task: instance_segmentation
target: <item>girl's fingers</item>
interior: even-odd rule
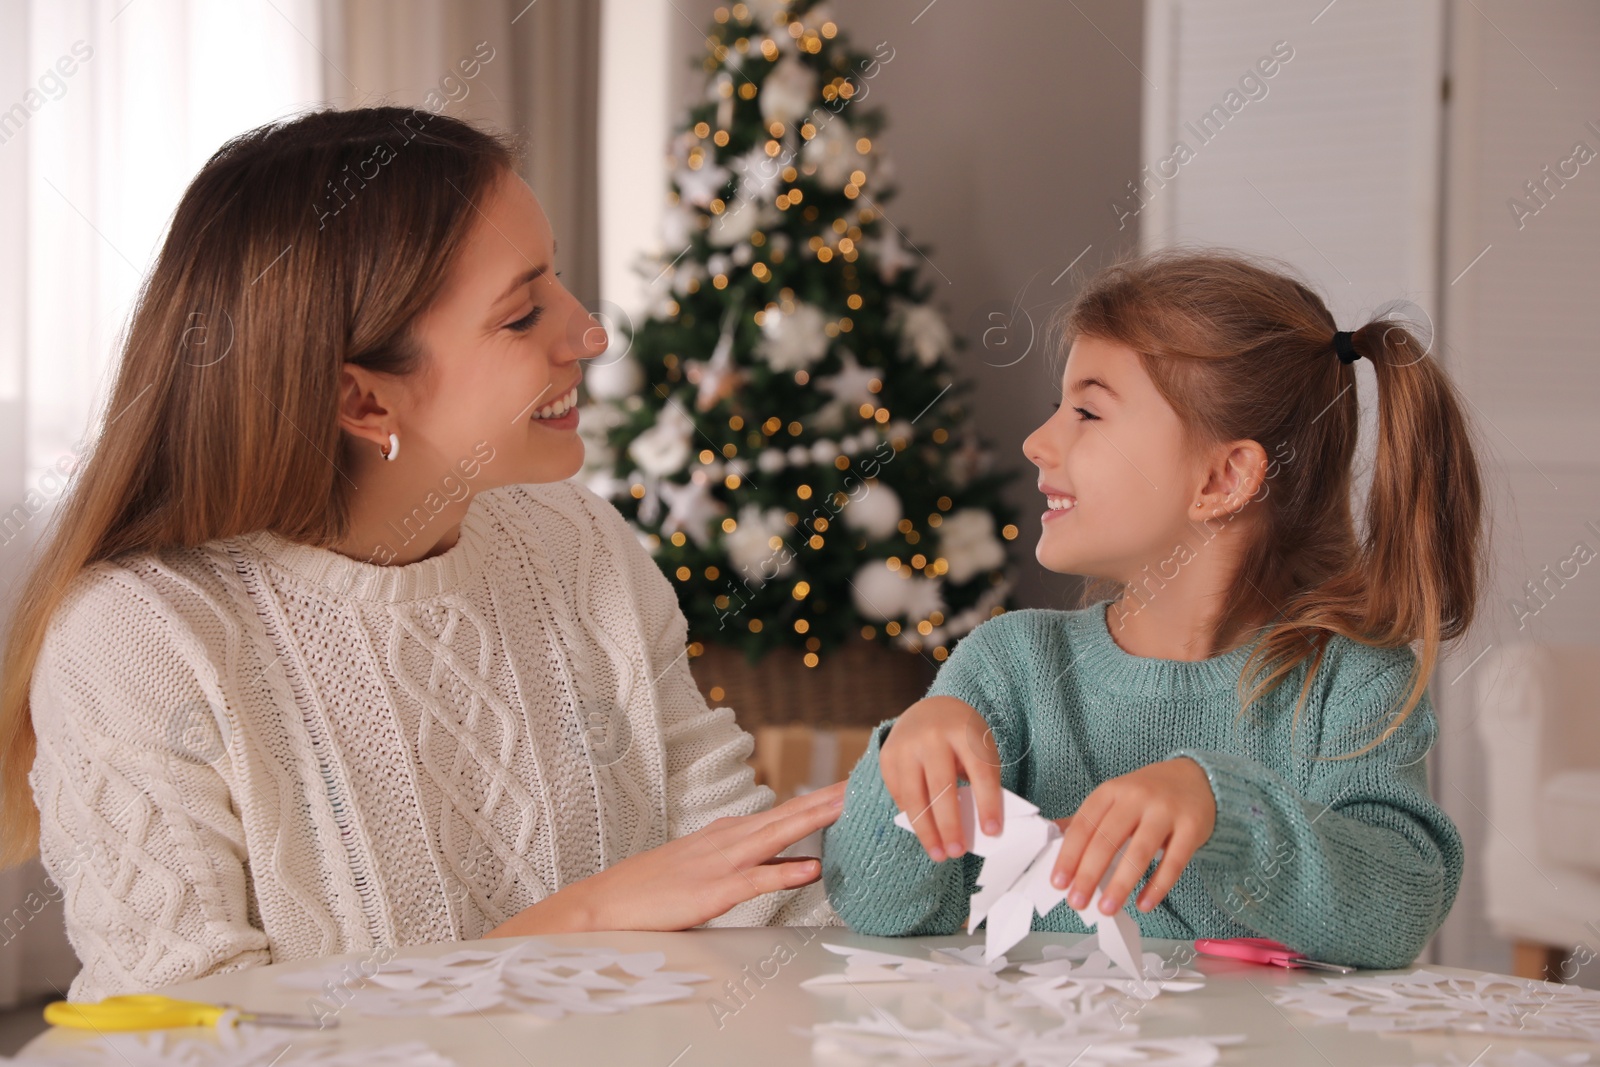
[[[913,770],[906,774],[903,786],[905,796],[902,811],[906,813],[912,830],[925,850],[935,862],[943,861],[944,855],[929,803],[925,776],[920,771]]]
[[[969,759],[963,760],[963,770],[972,790],[978,827],[991,836],[997,835],[1002,831],[1003,799],[998,754],[991,731],[986,730],[977,744],[979,750]]]
[[[1164,854],[1156,870],[1147,882],[1138,900],[1138,908],[1143,911],[1149,911],[1159,904],[1175,884],[1198,846],[1193,834],[1176,829],[1164,848]]]
[[[1069,904],[1077,909],[1089,906],[1114,854],[1131,835],[1137,823],[1138,812],[1124,814],[1114,807],[1102,819],[1088,830],[1089,839],[1070,884]]]
[[[927,772],[927,787],[936,839],[941,842],[944,856],[950,858],[964,854],[965,846],[957,781],[957,769],[953,753],[947,757],[929,765]]]
[[[1052,884],[1057,888],[1067,888],[1071,883],[1097,822],[1109,806],[1104,793],[1096,791],[1090,794],[1065,826],[1062,843],[1052,875]]]
[[[1134,886],[1147,869],[1157,849],[1161,848],[1169,833],[1170,819],[1147,817],[1138,824],[1100,899],[1102,913],[1109,914],[1121,910]]]

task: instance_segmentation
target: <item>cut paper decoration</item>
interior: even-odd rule
[[[1017,966],[1003,958],[985,963],[983,947],[929,949],[927,958],[906,956],[847,945],[823,943],[823,948],[847,959],[845,971],[822,974],[802,981],[801,986],[812,990],[851,989],[862,984],[897,982],[922,983],[947,990],[972,991],[1048,1008],[1068,1020],[1093,1012],[1109,1010],[1111,1003],[1126,998],[1150,1000],[1164,992],[1189,992],[1204,985],[1201,973],[1171,965],[1154,952],[1143,954],[1144,979],[1130,978],[1088,939],[1073,946],[1046,945],[1042,959]],[[1000,972],[1016,968],[1026,976],[1009,981]]]
[[[1142,953],[1142,978],[1129,978],[1124,967],[1113,964],[1107,955],[1087,941],[1071,946],[1046,945],[1040,962],[1022,964],[1020,970],[1031,977],[1017,981],[1016,986],[1065,1015],[1072,1003],[1085,1004],[1102,1002],[1109,993],[1149,1000],[1165,992],[1192,992],[1203,987],[1204,977],[1200,972],[1171,964],[1155,952]]]
[[[852,1022],[820,1023],[807,1030],[814,1042],[813,1055],[818,1062],[880,1062],[887,1060],[944,1067],[981,1067],[999,1063],[1012,1067],[1102,1067],[1134,1065],[1153,1067],[1206,1067],[1218,1061],[1220,1046],[1243,1042],[1243,1035],[1193,1036],[1170,1038],[1138,1038],[1137,1028],[1106,1012],[1039,1031],[1029,1026],[1018,1017],[983,1018],[946,1011],[944,1024],[933,1029],[915,1029],[880,1010],[877,1016],[864,1016]]]
[[[991,837],[978,826],[971,786],[960,786],[956,792],[965,848],[985,860],[978,879],[979,891],[971,897],[967,928],[971,934],[982,921],[986,927],[986,961],[994,962],[1029,933],[1035,913],[1043,917],[1065,900],[1068,891],[1054,887],[1049,880],[1063,832],[1054,822],[1041,816],[1037,807],[1011,791],[1003,789],[1002,832]],[[1100,909],[1096,898],[1083,909],[1073,909],[1085,926],[1096,932],[1100,948],[1133,979],[1144,977],[1140,967],[1141,937],[1137,922],[1122,909],[1106,916]],[[1126,842],[1109,863],[1096,892],[1102,894],[1123,856]],[[903,811],[893,818],[896,825],[911,832],[911,818]]]
[[[1008,964],[1004,958],[992,963],[983,961],[983,947],[930,949],[928,958],[911,957],[846,945],[823,943],[822,948],[846,958],[845,971],[818,975],[800,982],[801,987],[809,988],[890,982],[925,982],[947,988],[996,989],[1002,985],[997,973]]]
[[[1329,1021],[1343,1022],[1352,1030],[1386,1032],[1445,1031],[1524,1037],[1547,1037],[1600,1043],[1600,991],[1503,975],[1455,976],[1421,969],[1412,973],[1333,978],[1298,984],[1274,993],[1275,1002]]]
[[[287,1040],[283,1033],[251,1028],[228,1028],[215,1031],[216,1037],[180,1036],[168,1031],[109,1034],[64,1048],[23,1054],[15,1058],[0,1057],[0,1064],[22,1067],[367,1067],[374,1062],[390,1067],[456,1067],[455,1062],[418,1041],[365,1048],[307,1043],[302,1036]]]
[[[707,975],[663,970],[665,955],[660,952],[626,953],[611,949],[558,946],[534,938],[500,951],[465,950],[433,958],[393,959],[342,996],[348,1011],[377,1016],[454,1015],[502,1009],[554,1019],[569,1014],[599,1014],[619,1012],[637,1006],[687,998],[692,995],[691,984],[706,981]],[[318,990],[348,979],[332,966],[290,973],[280,980],[291,987]]]

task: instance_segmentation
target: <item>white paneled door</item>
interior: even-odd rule
[[[1407,0],[1148,0],[1142,174],[1111,209],[1139,228],[1142,248],[1217,243],[1286,259],[1324,294],[1342,328],[1353,329],[1394,301],[1421,327],[1468,400],[1491,493],[1493,578],[1474,628],[1440,665],[1430,687],[1443,727],[1431,763],[1434,792],[1464,833],[1469,867],[1453,912],[1427,954],[1443,963],[1501,971],[1510,969],[1510,949],[1485,924],[1480,878],[1484,863],[1517,862],[1515,844],[1490,823],[1476,730],[1476,675],[1489,650],[1511,640],[1600,643],[1600,565],[1571,562],[1600,554],[1600,357],[1595,308],[1600,292],[1600,23],[1600,6],[1581,0]],[[1364,436],[1359,462],[1371,456],[1372,377],[1365,362],[1357,363]]]

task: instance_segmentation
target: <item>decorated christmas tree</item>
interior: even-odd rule
[[[706,98],[692,107],[671,146],[672,181],[662,259],[643,268],[654,285],[649,315],[612,344],[628,354],[603,357],[587,376],[593,403],[580,417],[588,448],[586,484],[616,502],[678,590],[693,641],[741,647],[751,656],[789,648],[810,667],[847,641],[884,641],[943,660],[955,639],[1004,608],[1011,585],[1003,543],[1018,533],[1000,494],[1006,480],[965,420],[962,384],[948,365],[959,345],[917,275],[925,258],[883,211],[892,194],[892,167],[874,144],[883,116],[863,103],[894,51],[882,44],[869,55],[851,47],[824,6],[798,0],[720,8],[706,40]]]

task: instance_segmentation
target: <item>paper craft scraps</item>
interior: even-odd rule
[[[960,786],[956,792],[965,848],[985,860],[979,876],[979,891],[971,897],[967,928],[970,934],[984,921],[986,929],[986,959],[993,963],[1030,931],[1034,914],[1046,915],[1066,899],[1067,891],[1053,887],[1049,879],[1063,833],[1053,821],[1040,816],[1037,806],[1004,788],[1002,830],[998,836],[988,835],[978,828],[971,786]],[[1098,894],[1103,892],[1123,855],[1126,843],[1110,862],[1097,890],[1097,895],[1086,908],[1074,910],[1086,927],[1095,931],[1102,951],[1130,977],[1140,978],[1141,935],[1136,921],[1122,909],[1106,916],[1099,908]],[[902,811],[893,820],[901,828],[912,832],[911,818]]]
[[[1002,985],[997,973],[1008,964],[1003,957],[991,964],[982,959],[983,947],[930,949],[928,958],[913,957],[824,942],[822,948],[846,958],[845,971],[820,975],[801,981],[800,986],[808,988],[890,982],[925,982],[947,988],[995,989]]]
[[[567,1014],[599,1014],[619,1012],[637,1006],[691,997],[691,984],[706,981],[707,975],[663,970],[666,955],[660,952],[626,953],[611,949],[558,946],[534,938],[500,951],[465,950],[433,958],[392,959],[354,988],[345,980],[340,993],[348,1011],[377,1016],[454,1015],[501,1009],[555,1019]],[[286,985],[311,991],[340,986],[339,972],[329,967],[289,973],[281,979]]]
[[[1153,1067],[1206,1067],[1217,1062],[1220,1046],[1243,1042],[1244,1035],[1192,1036],[1172,1038],[1138,1038],[1136,1027],[1123,1026],[1121,1020],[1109,1015],[1090,1016],[1043,1030],[1033,1029],[1014,1014],[996,1019],[944,1011],[945,1021],[935,1029],[915,1029],[881,1011],[877,1017],[864,1016],[852,1022],[819,1023],[808,1030],[814,1041],[813,1055],[818,1062],[876,1063],[887,1059],[946,1067],[980,1067],[1002,1063],[1012,1067],[1103,1067],[1133,1065]]]
[[[1008,981],[1000,973],[1015,967],[1004,958],[985,963],[983,947],[929,949],[927,958],[907,956],[847,945],[823,943],[823,948],[847,959],[845,971],[819,975],[802,981],[802,987],[817,990],[852,988],[862,984],[898,982],[923,983],[947,990],[972,991],[1048,1008],[1067,1020],[1095,1011],[1113,1012],[1113,1017],[1125,1017],[1126,1012],[1116,1012],[1110,1002],[1131,998],[1149,1000],[1164,992],[1185,992],[1200,989],[1204,978],[1199,972],[1170,965],[1154,952],[1143,954],[1144,979],[1130,978],[1089,940],[1070,946],[1046,945],[1042,959],[1018,966],[1024,976]]]
[[[1412,973],[1333,978],[1286,987],[1272,995],[1275,1002],[1329,1021],[1344,1022],[1351,1030],[1384,1032],[1447,1031],[1526,1037],[1549,1037],[1600,1043],[1600,991],[1500,975],[1456,976],[1420,969]]]
[[[418,1041],[356,1049],[336,1045],[308,1043],[303,1037],[285,1038],[284,1033],[250,1028],[207,1031],[205,1036],[180,1036],[168,1031],[109,1034],[65,1048],[1,1059],[0,1064],[22,1067],[367,1067],[374,1062],[390,1067],[456,1067],[455,1062]]]
[[[1092,1005],[1104,1001],[1108,993],[1149,1000],[1165,992],[1191,992],[1203,987],[1204,977],[1200,972],[1169,963],[1157,953],[1145,952],[1141,958],[1143,978],[1130,978],[1120,965],[1114,965],[1104,952],[1086,941],[1072,946],[1046,945],[1040,962],[1021,964],[1020,970],[1030,976],[1016,982],[1017,987],[1063,1014],[1068,1014],[1071,1004]]]

